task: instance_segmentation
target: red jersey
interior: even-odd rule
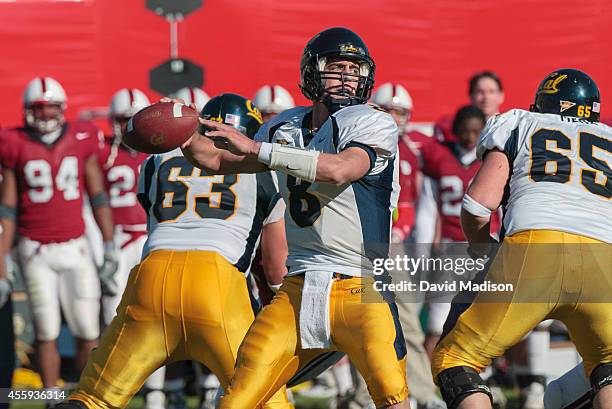
[[[444,116],[437,121],[434,125],[434,134],[437,139],[442,142],[453,143],[457,141],[457,138],[453,131],[453,116]]]
[[[129,150],[122,145],[113,147],[113,140],[108,138],[99,160],[104,174],[105,186],[109,196],[113,216],[113,220],[116,225],[140,227],[140,230],[146,231],[147,216],[144,210],[137,201],[137,184],[140,167],[148,155],[143,153]]]
[[[18,128],[3,130],[3,145],[0,155],[2,166],[15,172],[18,192],[18,206],[17,229],[19,234],[41,243],[62,242],[79,237],[84,234],[84,222],[82,217],[83,195],[85,188],[84,166],[87,159],[99,153],[103,136],[94,125],[88,122],[81,121],[65,124],[62,135],[52,144],[45,144],[29,134],[24,128]]]
[[[465,165],[459,160],[460,155],[456,144],[436,143],[422,145],[422,157],[423,161],[422,172],[436,181],[436,191],[441,228],[441,240],[446,241],[466,241],[461,227],[460,216],[463,196],[481,164],[475,157],[471,163]],[[495,212],[492,216],[491,231],[497,233],[499,226],[499,221]]]
[[[397,213],[397,218],[393,224],[394,229],[399,229],[403,240],[409,236],[415,224],[415,211],[420,189],[419,166],[420,162],[418,146],[410,137],[410,133],[400,138],[398,146],[399,160],[399,183],[401,188],[398,200]]]

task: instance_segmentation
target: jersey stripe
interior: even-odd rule
[[[279,197],[277,192],[270,172],[256,173],[257,189],[255,212],[248,237],[245,244],[245,249],[242,255],[234,265],[240,272],[246,272],[250,267],[254,253],[256,244],[260,236],[263,226],[263,221],[270,213],[273,208],[271,202],[277,203]]]
[[[380,174],[363,176],[359,181],[352,182],[352,186],[354,194],[361,226],[363,244],[366,256],[371,260],[378,258],[385,258],[388,256],[390,232],[391,216],[390,206],[393,187],[394,159],[389,161],[385,169]]]

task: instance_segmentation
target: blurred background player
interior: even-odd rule
[[[76,367],[80,369],[84,366],[89,352],[96,345],[99,332],[100,284],[106,289],[112,288],[112,279],[117,267],[117,256],[113,238],[113,222],[98,161],[103,136],[92,124],[85,122],[66,122],[64,115],[66,104],[66,93],[57,81],[48,77],[39,77],[32,80],[26,87],[23,98],[24,114],[24,127],[4,130],[5,146],[2,150],[2,164],[4,176],[1,204],[6,209],[12,209],[13,214],[3,214],[6,238],[5,243],[12,242],[16,227],[19,235],[18,246],[18,259],[25,281],[34,319],[37,343],[36,349],[42,382],[45,387],[56,387],[59,376],[60,364],[56,341],[60,331],[61,317],[60,309],[77,341]],[[104,240],[104,261],[98,275],[84,237],[84,223],[81,215],[84,192],[88,194],[93,211]]]
[[[413,101],[409,93],[402,85],[395,83],[384,83],[374,91],[371,101],[384,109],[392,115],[398,127],[399,181],[401,188],[398,201],[397,214],[393,224],[392,239],[394,243],[402,244],[411,238],[416,220],[416,203],[419,197],[423,177],[420,171],[420,149],[421,143],[428,143],[431,138],[414,131],[408,134],[407,129],[413,109]],[[419,318],[421,304],[416,300],[396,300],[407,349],[407,380],[411,396],[417,403],[417,407],[428,407],[445,406],[436,394],[436,387],[431,377],[430,363],[429,356],[424,347],[425,336]],[[403,252],[403,245],[392,247],[399,252]],[[435,210],[429,219],[435,224]]]
[[[2,335],[0,338],[0,356],[2,356],[2,360],[0,360],[0,388],[10,389],[12,385],[12,379],[16,361],[15,350],[15,342],[13,324],[13,312],[11,296],[11,283],[8,276],[8,264],[5,262],[7,255],[5,251],[5,246],[2,226],[0,223],[0,332]],[[8,409],[8,403],[0,403],[0,409]],[[6,210],[0,205],[0,214]]]
[[[118,289],[114,295],[103,295],[102,300],[103,325],[108,326],[114,316],[126,286],[130,270],[140,262],[147,235],[146,214],[137,199],[137,182],[141,166],[148,155],[135,151],[121,142],[126,130],[128,120],[136,113],[151,104],[145,94],[138,89],[124,88],[114,93],[109,106],[109,119],[113,133],[109,138],[105,138],[105,145],[99,160],[103,171],[105,184],[115,225],[115,243],[119,249],[118,269],[114,279]],[[161,367],[146,380],[145,409],[159,409],[164,407],[164,383],[165,367]]]
[[[501,105],[503,104],[505,97],[503,85],[499,76],[494,71],[485,70],[475,74],[469,79],[468,86],[468,93],[471,104],[481,110],[487,119],[501,112]],[[434,132],[439,141],[456,142],[456,137],[452,130],[453,117],[449,115],[442,118],[434,125]]]
[[[277,269],[284,270],[287,251],[284,229],[284,205],[269,172],[261,174],[231,174],[211,176],[190,164],[178,148],[170,152],[150,156],[143,166],[139,182],[139,198],[148,216],[149,232],[141,263],[133,269],[116,316],[103,335],[100,347],[94,351],[71,398],[80,402],[69,401],[61,405],[67,408],[82,407],[97,408],[124,407],[153,371],[167,363],[192,359],[198,360],[212,370],[226,389],[233,374],[238,348],[254,318],[255,300],[251,299],[246,278],[258,240],[272,240],[274,245],[265,246],[274,252],[262,255],[274,260]],[[261,117],[249,100],[235,94],[224,94],[210,100],[201,113],[203,118],[225,118],[251,138],[261,124]],[[265,408],[286,409],[290,407],[283,388],[266,404]]]
[[[281,112],[294,107],[295,105],[294,100],[290,93],[283,87],[279,85],[273,85],[265,85],[258,89],[253,98],[253,102],[260,110],[264,122],[269,120]]]
[[[175,98],[179,99],[184,100],[186,105],[194,105],[199,113],[210,99],[209,95],[203,90],[199,88],[193,88],[185,87],[178,90],[175,94]]]
[[[477,160],[475,147],[480,133],[484,128],[486,120],[484,113],[477,107],[469,105],[463,107],[458,110],[453,121],[453,133],[457,138],[456,142],[434,143],[424,145],[421,151],[422,155],[422,171],[435,182],[434,194],[437,204],[439,219],[439,233],[434,241],[434,251],[439,255],[443,254],[445,250],[444,243],[456,243],[465,241],[465,237],[461,229],[460,220],[461,200],[470,182],[480,166],[480,161]],[[430,302],[425,347],[430,355],[442,332],[443,326],[450,309],[450,302]]]

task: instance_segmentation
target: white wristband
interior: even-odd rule
[[[288,174],[309,182],[314,182],[316,175],[317,163],[320,152],[315,150],[309,150],[272,143],[271,150],[269,168],[275,170]],[[261,156],[261,148],[260,153]]]
[[[463,198],[462,205],[463,209],[464,209],[469,213],[475,216],[480,217],[488,217],[491,215],[492,211],[475,200],[466,193]]]
[[[270,165],[271,160],[272,148],[272,143],[265,142],[261,142],[260,149],[258,153],[258,161],[263,163],[267,165]]]

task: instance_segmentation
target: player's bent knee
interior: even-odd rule
[[[490,390],[476,371],[472,368],[465,366],[459,366],[444,370],[438,374],[437,378],[441,393],[449,409],[456,409],[461,402],[470,395],[476,393],[485,393],[492,402],[492,395]]]
[[[609,385],[612,385],[612,363],[605,363],[598,366],[592,371],[590,377],[590,381],[592,388],[592,396],[595,397],[600,390]]]

